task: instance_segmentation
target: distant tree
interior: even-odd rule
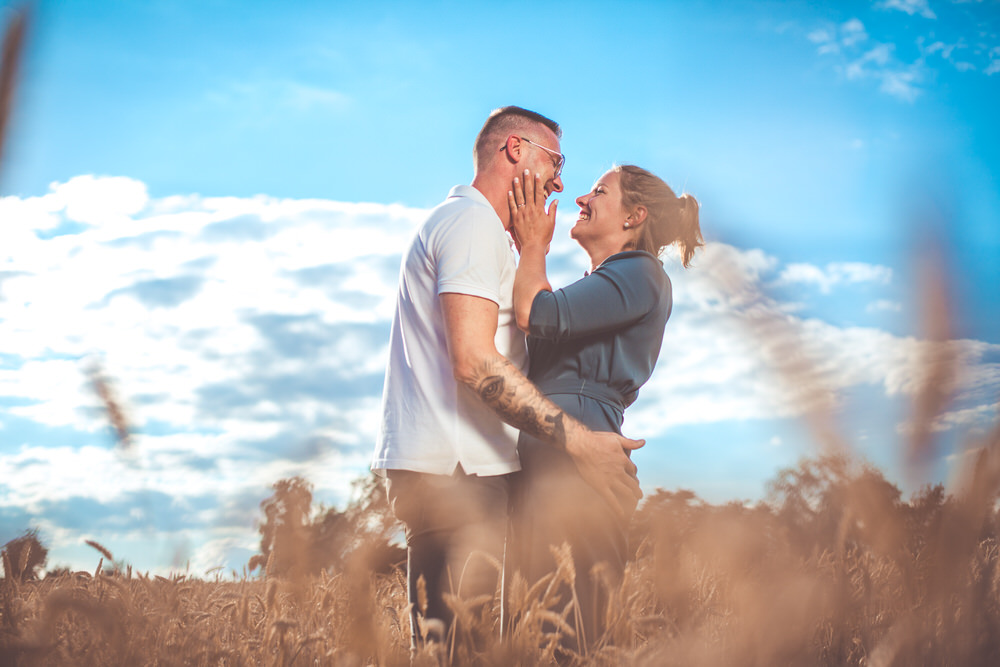
[[[646,498],[636,512],[630,523],[629,544],[634,558],[638,550],[660,545],[676,550],[693,528],[699,515],[704,512],[705,504],[691,490],[681,489],[674,492],[662,489],[657,489]]]
[[[352,539],[348,545],[349,555],[365,560],[368,569],[379,572],[386,572],[405,561],[406,551],[397,544],[401,528],[388,503],[383,481],[373,473],[355,481],[355,500],[349,504],[345,511],[352,533]]]
[[[833,455],[799,461],[799,466],[781,470],[773,481],[768,483],[767,503],[773,508],[786,533],[786,539],[805,553],[818,549],[832,548],[836,545],[840,524],[840,517],[844,504],[844,487],[850,477],[849,461],[846,457]]]
[[[312,485],[300,476],[280,480],[273,485],[274,494],[260,503],[265,518],[258,528],[261,534],[260,553],[249,560],[250,570],[261,568],[266,574],[293,575],[310,569],[308,561],[310,542],[308,537],[312,496]]]
[[[386,571],[405,559],[405,552],[393,543],[398,527],[387,502],[380,480],[372,475],[355,482],[355,499],[342,511],[335,508],[319,508],[315,515],[312,508],[312,484],[300,477],[283,479],[273,485],[274,494],[260,504],[265,517],[259,527],[261,535],[261,553],[252,557],[248,563],[250,570],[261,569],[267,574],[293,577],[303,574],[313,574],[326,570],[342,570],[351,559],[364,559],[365,570]]]
[[[21,581],[38,579],[38,570],[44,567],[47,557],[48,551],[42,544],[39,538],[37,528],[28,531],[23,535],[6,543],[0,552],[2,559],[6,576]]]

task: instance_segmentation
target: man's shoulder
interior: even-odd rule
[[[499,220],[494,209],[480,192],[471,186],[463,185],[457,185],[452,188],[445,200],[440,203],[432,212],[430,218],[468,215],[473,216],[481,216]]]
[[[423,226],[423,232],[429,242],[458,235],[472,235],[483,240],[492,236],[499,238],[505,235],[503,225],[495,211],[485,198],[470,186],[456,186],[445,200],[432,210]]]

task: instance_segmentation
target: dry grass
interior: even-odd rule
[[[5,28],[3,40],[0,49],[0,166],[2,166],[5,146],[8,133],[8,123],[13,106],[28,20],[28,12],[26,6],[16,10]]]
[[[0,663],[24,665],[323,665],[406,664],[408,631],[396,613],[405,607],[405,591],[397,575],[352,580],[348,573],[314,578],[305,586],[274,579],[254,579],[206,581],[179,576],[167,578],[119,572],[114,574],[78,572],[21,585],[9,577],[2,582],[2,621],[0,625]]]
[[[928,487],[909,502],[875,470],[854,466],[842,456],[805,461],[775,479],[767,502],[756,506],[704,504],[689,492],[656,491],[637,514],[631,530],[636,553],[609,607],[607,630],[585,657],[560,653],[559,636],[576,632],[575,603],[554,594],[560,582],[601,573],[576,572],[568,552],[560,550],[558,570],[533,585],[515,576],[509,597],[514,629],[506,642],[498,640],[495,600],[453,600],[459,628],[441,647],[424,648],[415,658],[415,664],[534,665],[569,659],[591,665],[1000,665],[1000,546],[996,537],[1000,519],[991,502],[977,508],[974,495],[947,497],[940,487]],[[378,574],[368,569],[363,549],[338,572],[309,577],[215,580],[134,575],[130,569],[98,570],[63,574],[25,583],[9,576],[0,581],[0,663],[19,665],[291,665],[408,665],[408,610],[402,571]],[[979,470],[991,472],[985,457]]]

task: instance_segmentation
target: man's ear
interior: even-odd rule
[[[504,152],[507,154],[507,159],[512,163],[516,163],[520,162],[522,155],[523,144],[520,138],[515,135],[509,135],[504,146],[505,148]]]
[[[648,213],[648,211],[646,207],[640,205],[635,207],[626,219],[626,220],[632,228],[637,227],[644,223]]]

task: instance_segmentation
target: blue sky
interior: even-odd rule
[[[712,502],[759,499],[778,470],[823,449],[807,419],[818,408],[849,445],[908,491],[926,482],[953,482],[968,449],[996,422],[1000,389],[1000,137],[994,117],[1000,98],[1000,3],[904,0],[824,3],[791,2],[457,3],[219,2],[45,2],[36,7],[0,188],[0,541],[38,525],[51,549],[50,562],[92,569],[98,555],[82,541],[94,538],[140,569],[242,567],[258,542],[253,523],[272,482],[295,473],[309,477],[323,503],[342,504],[366,466],[374,435],[399,255],[411,231],[452,185],[471,181],[471,142],[491,108],[512,103],[539,110],[562,123],[566,190],[550,262],[553,281],[564,285],[586,269],[585,256],[564,234],[576,213],[572,201],[614,162],[639,163],[700,200],[708,248],[687,273],[668,257],[676,304],[656,373],[626,417],[626,433],[649,440],[636,457],[645,490],[689,488]],[[960,360],[954,398],[934,420],[934,464],[917,476],[901,463],[925,359],[946,353]],[[916,260],[927,238],[943,254],[952,322],[945,344],[932,342],[920,324],[929,266]],[[86,373],[96,360],[111,380],[138,433],[129,453],[117,449]],[[811,383],[778,372],[802,353]],[[0,0],[3,23],[15,3]]]

